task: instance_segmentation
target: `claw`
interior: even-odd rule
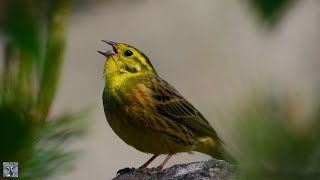
[[[133,168],[126,167],[128,168],[124,168],[117,171],[117,176],[120,175],[126,174],[131,172],[135,170],[135,168],[131,167]]]

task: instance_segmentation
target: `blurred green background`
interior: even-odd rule
[[[19,178],[24,179],[108,179],[114,177],[117,170],[126,167],[138,167],[151,155],[141,153],[128,146],[116,136],[106,122],[103,111],[101,98],[104,84],[102,74],[104,59],[95,51],[109,48],[99,40],[106,39],[130,44],[142,50],[151,60],[158,73],[175,87],[200,110],[227,143],[228,147],[239,161],[240,179],[320,179],[320,158],[319,133],[320,123],[319,83],[320,11],[320,2],[309,0],[304,1],[284,0],[254,0],[236,1],[204,0],[200,1],[184,0],[141,0],[131,1],[73,0],[5,0],[0,2],[1,43],[0,48],[1,61],[0,66],[0,134],[2,138],[0,146],[0,161],[19,161]],[[198,153],[182,153],[173,158],[168,165],[208,159],[208,156]],[[160,158],[151,165],[157,165],[162,159]],[[88,115],[88,106],[94,106]]]

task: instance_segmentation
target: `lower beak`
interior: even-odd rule
[[[104,52],[102,51],[98,51],[98,52],[106,57],[107,57],[117,54],[113,52],[114,51],[108,50]]]

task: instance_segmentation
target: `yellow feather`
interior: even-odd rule
[[[159,77],[147,57],[141,52],[135,48],[129,45],[118,43],[112,45],[115,54],[107,56],[104,69],[105,87],[103,98],[105,112],[108,122],[117,135],[128,144],[143,152],[157,154],[172,154],[180,152],[185,152],[196,151],[208,154],[215,158],[222,159],[229,158],[229,154],[224,148],[221,140],[214,130],[201,114],[169,84]]]

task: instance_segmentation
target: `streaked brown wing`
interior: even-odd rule
[[[218,137],[215,131],[209,123],[197,109],[190,103],[184,98],[183,98],[177,90],[165,81],[159,78],[153,80],[149,87],[153,92],[152,98],[154,99],[156,109],[159,115],[163,116],[163,117],[171,120],[182,125],[191,130],[194,134],[203,135],[210,135],[214,137]]]

